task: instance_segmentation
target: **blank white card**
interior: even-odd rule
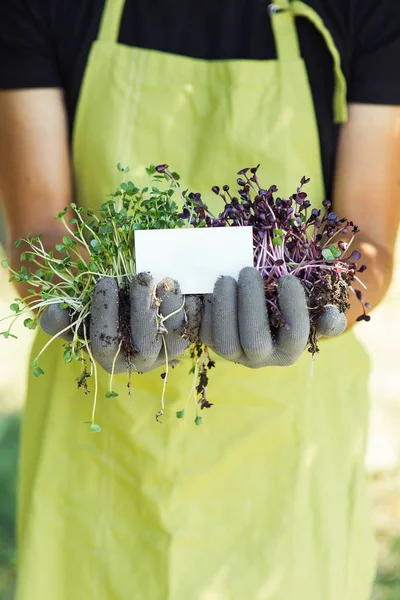
[[[157,283],[167,276],[178,281],[183,294],[204,294],[212,292],[217,278],[221,275],[229,275],[237,279],[241,269],[248,266],[253,266],[253,255],[252,226],[244,227],[196,228],[154,230],[139,230],[135,232],[136,273],[150,272]]]

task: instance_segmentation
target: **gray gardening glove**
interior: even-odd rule
[[[165,352],[162,335],[164,335],[169,364],[181,356],[191,342],[197,339],[202,315],[202,303],[199,297],[186,296],[184,307],[178,311],[184,302],[178,282],[168,278],[156,285],[149,273],[140,273],[134,277],[130,285],[130,332],[133,351],[130,356],[122,347],[115,363],[114,373],[120,373],[129,371],[146,372],[165,364]],[[114,359],[118,351],[122,333],[119,326],[119,299],[117,283],[114,278],[105,277],[97,283],[93,296],[90,321],[90,333],[91,351],[95,359],[107,372],[111,373]],[[45,310],[40,321],[41,328],[50,335],[55,335],[69,325],[69,312],[55,305]],[[157,315],[167,317],[176,311],[178,312],[160,323]],[[70,341],[72,335],[62,335],[63,339]]]
[[[263,280],[260,274],[255,268],[247,267],[241,270],[237,283],[232,277],[223,276],[218,279],[214,288],[214,293],[206,297],[203,318],[200,333],[200,339],[219,355],[227,360],[253,368],[269,366],[290,366],[297,360],[306,348],[310,331],[309,313],[302,283],[294,276],[283,276],[278,283],[278,300],[283,319],[291,329],[280,328],[278,332],[271,331],[266,306]],[[346,317],[334,305],[327,305],[325,311],[318,321],[317,328],[319,336],[335,336],[341,334],[346,328]]]

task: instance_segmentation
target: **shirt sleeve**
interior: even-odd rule
[[[400,105],[400,0],[360,0],[353,4],[353,15],[351,19],[351,30],[352,52],[350,66],[350,74],[348,92],[348,101],[371,104]]]
[[[61,87],[61,82],[57,62],[57,56],[53,45],[50,27],[50,5],[49,0],[0,0],[0,89],[15,89],[49,87]]]

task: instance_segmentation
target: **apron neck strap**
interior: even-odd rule
[[[274,33],[277,50],[277,58],[281,60],[293,59],[300,56],[300,51],[298,47],[297,34],[294,25],[291,24],[297,16],[306,18],[312,23],[322,36],[332,57],[334,69],[334,92],[333,105],[334,123],[341,123],[346,122],[348,118],[347,107],[347,83],[341,67],[341,58],[332,36],[329,30],[325,25],[322,19],[311,7],[300,0],[276,0],[270,7],[270,12],[272,15],[272,25]],[[292,41],[295,36],[296,42]],[[293,47],[297,44],[297,48]]]
[[[277,0],[268,6],[271,17],[271,24],[274,37],[277,59],[280,61],[289,61],[301,58],[301,55],[295,23],[294,15],[290,9],[289,0]]]
[[[117,43],[119,34],[121,20],[125,2],[125,0],[106,0],[101,20],[98,37],[97,40],[108,42]]]

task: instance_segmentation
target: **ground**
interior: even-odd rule
[[[400,372],[398,366],[398,346],[400,339],[400,312],[396,306],[400,293],[400,242],[398,246],[396,275],[390,291],[384,304],[376,310],[370,323],[361,323],[357,329],[357,334],[370,353],[373,365],[370,381],[370,389],[372,398],[370,436],[367,458],[367,465],[370,475],[370,486],[374,509],[374,526],[379,549],[377,580],[372,600],[399,600],[400,596]],[[19,337],[19,341],[0,338],[0,580],[0,600],[10,600],[14,599],[15,577],[15,505],[17,460],[20,419],[19,415],[26,385],[25,372],[33,333],[17,324],[15,332]],[[8,285],[6,272],[0,269],[0,318],[8,313],[8,308],[15,294],[12,287]]]

